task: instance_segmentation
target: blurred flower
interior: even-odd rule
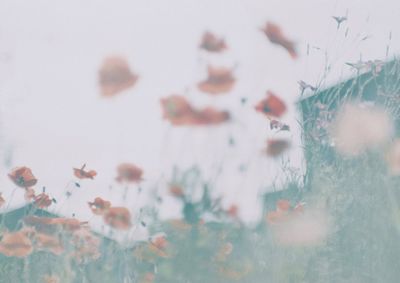
[[[82,179],[93,179],[97,174],[98,173],[94,170],[86,171],[84,169],[86,165],[87,164],[83,164],[83,165],[80,169],[74,168],[73,167],[74,174],[77,178]]]
[[[112,207],[108,209],[103,216],[104,222],[108,225],[116,229],[125,230],[129,229],[131,226],[131,215],[128,209],[124,207]]]
[[[45,193],[41,193],[41,194],[34,196],[34,205],[39,208],[42,209],[47,208],[52,204],[53,200]]]
[[[374,106],[365,106],[348,103],[341,108],[338,113],[336,118],[331,125],[330,131],[330,135],[333,139],[336,148],[339,153],[349,156],[355,156],[360,154],[371,148],[381,145],[388,140],[392,132],[392,122],[389,116],[385,111]]]
[[[267,91],[267,98],[264,99],[259,102],[255,107],[256,111],[257,111],[264,114],[269,118],[271,116],[280,118],[278,117],[282,116],[286,111],[286,106],[284,102],[277,96],[271,91]]]
[[[238,216],[239,207],[236,205],[234,204],[232,205],[228,208],[227,213],[230,217],[235,218],[239,217]]]
[[[229,92],[233,87],[235,83],[235,79],[232,74],[231,70],[224,68],[216,68],[209,66],[208,69],[208,78],[204,81],[199,83],[198,86],[199,89],[204,92],[215,95],[216,94],[220,94]]]
[[[35,233],[34,238],[33,236],[34,245],[35,249],[48,251],[56,255],[60,255],[64,252],[64,248],[62,244],[61,239],[57,236],[50,235],[43,233]]]
[[[286,150],[290,147],[290,143],[288,141],[281,139],[269,139],[271,140],[267,140],[267,146],[266,151],[267,155],[272,157],[276,157],[280,155]]]
[[[294,42],[287,39],[285,35],[281,31],[280,27],[273,23],[269,22],[267,22],[265,27],[261,29],[272,43],[273,43],[281,46],[287,50],[292,58],[296,59],[298,56],[296,51]]]
[[[124,58],[118,57],[110,57],[105,59],[101,68],[99,72],[99,81],[101,89],[102,96],[113,96],[133,86],[138,80],[138,76],[131,71],[128,64]]]
[[[34,186],[37,182],[37,180],[32,173],[31,169],[27,167],[18,167],[14,169],[8,175],[11,180],[18,186],[22,188],[26,188]]]
[[[122,163],[124,164],[120,164],[117,168],[117,172],[118,176],[116,178],[117,182],[137,183],[143,180],[142,178],[143,172],[143,170],[136,166],[137,165],[126,163]]]
[[[111,206],[111,202],[101,199],[103,198],[98,197],[97,196],[93,202],[88,202],[88,204],[93,213],[97,215],[103,215]]]
[[[230,116],[228,112],[224,111],[219,111],[212,108],[208,107],[202,110],[196,110],[187,102],[185,98],[175,95],[173,95],[166,98],[161,99],[161,103],[163,110],[163,117],[171,122],[172,125],[179,126],[187,126],[210,125],[219,124],[229,120]]]
[[[100,251],[100,246],[101,242],[100,238],[93,234],[88,228],[77,230],[73,232],[72,242],[74,250],[72,255],[79,263],[83,263],[92,260],[96,260],[101,256]]]
[[[182,198],[184,196],[184,192],[182,188],[180,187],[182,186],[176,185],[170,185],[169,190],[170,194],[175,197],[180,198]]]
[[[210,52],[220,52],[226,49],[227,48],[226,44],[224,40],[216,37],[215,35],[210,32],[205,32],[203,36],[202,41],[200,47],[201,48]]]
[[[11,257],[26,257],[33,252],[33,248],[32,243],[30,238],[34,232],[33,230],[24,228],[19,231],[10,233],[8,232],[4,233],[0,242],[0,252],[6,256]]]

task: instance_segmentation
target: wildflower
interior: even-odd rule
[[[202,41],[200,47],[201,48],[207,51],[212,52],[220,52],[226,49],[227,47],[225,41],[222,39],[217,38],[215,35],[209,32],[205,32],[203,36]]]
[[[266,151],[267,155],[272,157],[276,157],[280,155],[286,150],[290,147],[290,143],[288,141],[281,139],[269,139],[271,140],[267,140],[267,146]]]
[[[97,174],[98,173],[94,170],[86,171],[84,169],[86,165],[87,164],[83,164],[83,165],[80,169],[74,168],[73,167],[74,174],[77,178],[82,179],[93,179]]]
[[[23,229],[16,232],[9,233],[9,232],[4,233],[2,238],[0,242],[0,252],[6,256],[11,257],[20,257],[22,258],[27,256],[32,253],[33,249],[32,243],[30,238],[34,232],[29,229]]]
[[[117,171],[118,175],[116,178],[117,181],[120,182],[137,183],[143,180],[143,178],[142,180],[143,170],[133,164],[123,163],[117,167]]]
[[[32,173],[31,169],[27,167],[18,167],[14,169],[8,175],[11,180],[18,186],[22,188],[26,188],[34,186],[37,182],[37,180]]]
[[[131,71],[128,64],[124,58],[118,57],[110,57],[105,59],[101,68],[99,72],[99,83],[101,88],[101,92],[103,96],[113,96],[135,85],[139,77]]]
[[[271,91],[267,91],[267,98],[264,99],[259,102],[255,107],[256,111],[257,111],[264,114],[268,117],[272,116],[274,117],[278,117],[278,118],[283,115],[286,111],[286,106],[284,102],[277,96]]]
[[[103,218],[105,223],[110,226],[116,229],[125,230],[129,229],[131,226],[131,215],[128,209],[124,207],[111,207],[104,213]]]
[[[51,224],[61,226],[63,230],[70,232],[73,232],[79,230],[82,226],[87,224],[87,222],[82,222],[77,219],[73,218],[65,218],[59,217],[61,218],[53,218],[52,217]]]
[[[287,38],[286,37],[282,32],[280,27],[273,23],[269,22],[267,22],[265,27],[261,29],[265,34],[267,36],[271,43],[279,45],[286,49],[292,58],[295,59],[298,57],[297,52],[295,48],[295,43]]]
[[[392,122],[388,115],[385,111],[374,106],[365,106],[348,103],[341,108],[338,113],[336,118],[331,125],[329,132],[337,151],[343,155],[348,156],[356,156],[364,152],[369,149],[377,147],[381,145],[388,140],[392,132]]]
[[[45,250],[51,252],[56,255],[60,255],[64,252],[64,248],[61,241],[59,237],[43,233],[35,233],[34,238],[34,245],[37,250]]]
[[[228,208],[227,213],[230,217],[235,218],[239,217],[238,216],[238,213],[239,209],[237,205],[234,204],[232,205]]]
[[[72,242],[74,250],[72,256],[80,263],[98,259],[101,255],[100,252],[100,248],[101,240],[88,229],[82,229],[74,231],[72,235]]]
[[[45,193],[41,193],[41,194],[35,196],[34,199],[34,205],[39,208],[42,209],[47,208],[52,204],[53,200]]]
[[[204,81],[199,83],[198,86],[199,89],[204,92],[215,95],[229,92],[233,87],[235,83],[235,79],[232,74],[231,70],[224,68],[216,68],[209,66],[208,71],[208,78]]]
[[[160,257],[164,257],[162,258],[168,257],[168,253],[167,253],[166,249],[168,245],[168,242],[165,237],[164,234],[160,233],[151,237],[149,241],[149,250],[151,251]]]
[[[182,198],[184,196],[184,192],[182,188],[178,185],[172,185],[169,187],[169,191],[171,195],[178,198]]]
[[[90,208],[94,214],[99,215],[103,215],[111,206],[111,202],[101,199],[103,198],[98,197],[97,196],[93,202],[88,202]]]
[[[220,111],[213,109],[215,108],[208,107],[202,110],[195,109],[187,102],[185,98],[175,95],[171,96],[160,100],[164,112],[163,117],[171,122],[172,125],[179,126],[187,126],[210,125],[219,124],[226,121],[230,120],[230,114],[226,111]]]

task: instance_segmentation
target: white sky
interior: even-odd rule
[[[126,205],[135,213],[146,201],[146,193],[158,186],[161,195],[165,195],[167,182],[174,163],[184,170],[195,164],[200,165],[207,180],[214,180],[214,194],[224,196],[224,205],[236,204],[240,206],[240,216],[248,222],[259,217],[257,197],[277,176],[281,162],[267,158],[260,154],[268,137],[278,136],[269,131],[267,119],[253,110],[254,105],[265,96],[266,90],[271,89],[282,97],[290,106],[290,112],[282,119],[292,127],[290,135],[294,148],[289,152],[290,166],[301,168],[300,134],[296,120],[298,116],[293,103],[299,99],[298,79],[314,84],[329,85],[351,75],[351,70],[343,63],[362,59],[386,59],[386,46],[390,44],[389,56],[393,56],[400,48],[400,1],[310,0],[297,1],[281,0],[152,0],[102,1],[98,0],[36,1],[0,0],[0,54],[1,158],[0,190],[8,200],[14,187],[5,174],[11,169],[5,165],[11,151],[12,166],[27,165],[39,179],[38,190],[43,186],[63,204],[62,191],[72,177],[72,168],[84,164],[99,171],[95,181],[85,181],[72,198],[60,207],[54,204],[54,210],[68,216],[74,213],[82,220],[90,219],[93,226],[99,228],[101,221],[92,217],[86,202],[98,196],[111,200],[114,205]],[[210,128],[174,128],[161,119],[160,98],[174,93],[184,94],[199,107],[210,105],[232,111],[234,121],[226,125]],[[111,99],[100,98],[97,82],[97,71],[104,57],[112,55],[123,55],[140,78],[136,86]],[[205,77],[208,64],[219,66],[236,66],[235,75],[238,81],[232,93],[215,97],[199,92],[195,85]],[[131,189],[126,203],[121,198],[123,188],[114,185],[115,169],[120,162],[132,162],[144,168],[143,194],[139,196]],[[267,20],[277,23],[287,35],[298,43],[300,57],[296,62],[282,49],[270,43],[259,30]],[[206,54],[198,49],[201,36],[206,29],[225,37],[230,49],[220,55]],[[163,217],[179,216],[180,207],[172,198],[166,197],[161,209]],[[347,12],[349,20],[338,30],[332,16],[344,16]],[[17,190],[9,207],[23,204],[23,191]],[[238,174],[238,166],[243,163],[249,166],[245,174]],[[329,77],[322,79],[327,61],[331,66]],[[226,146],[230,135],[236,140],[236,147]],[[245,96],[249,102],[243,107],[239,102]],[[222,163],[223,170],[217,179],[217,169]],[[307,44],[310,48],[307,56]]]

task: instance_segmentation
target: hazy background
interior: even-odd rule
[[[294,103],[301,97],[297,81],[302,80],[322,88],[352,75],[354,71],[343,63],[365,59],[389,59],[400,49],[400,2],[392,0],[357,1],[353,0],[336,1],[312,0],[295,1],[269,0],[200,0],[54,1],[34,1],[0,0],[0,79],[1,159],[0,190],[8,201],[14,187],[6,175],[13,166],[29,166],[39,180],[38,189],[42,186],[59,201],[51,209],[69,217],[74,213],[82,220],[90,219],[94,227],[100,227],[101,220],[92,217],[86,202],[98,196],[111,200],[114,205],[125,205],[135,212],[146,203],[150,193],[157,189],[160,195],[165,197],[160,209],[163,217],[179,217],[180,208],[178,202],[167,196],[167,186],[174,164],[183,170],[195,165],[199,165],[206,180],[212,181],[215,196],[223,196],[224,206],[239,205],[241,219],[250,222],[260,216],[257,197],[274,182],[279,182],[282,163],[288,160],[288,166],[300,172],[304,171],[298,122],[299,116]],[[175,128],[162,120],[159,99],[172,94],[183,94],[198,107],[210,105],[232,111],[232,122],[222,126],[199,128]],[[270,131],[268,121],[264,116],[254,111],[254,105],[263,98],[269,88],[286,101],[290,110],[282,120],[291,126],[292,132],[283,134],[292,140],[292,150],[282,158],[274,160],[262,154],[267,138],[280,136]],[[141,77],[135,86],[112,98],[100,97],[97,73],[103,59],[111,55],[119,55],[127,58],[132,70]],[[215,97],[198,91],[196,85],[207,76],[206,70],[208,65],[235,67],[234,73],[237,83],[232,93]],[[122,162],[131,162],[143,168],[145,181],[141,185],[144,193],[138,194],[135,187],[130,188],[127,200],[122,199],[124,188],[115,184],[116,166]],[[270,43],[259,29],[269,20],[281,26],[285,34],[298,43],[299,60],[292,60],[285,50]],[[80,167],[83,163],[99,172],[94,181],[85,180],[66,204],[63,194],[66,185],[73,179],[72,167]],[[198,48],[202,34],[206,29],[224,37],[229,47],[227,51],[219,55],[208,54]],[[22,190],[17,190],[9,207],[17,206],[24,203]],[[347,15],[349,19],[338,29],[332,17]],[[230,137],[234,139],[235,146],[228,145]],[[244,96],[248,101],[244,106],[240,101]],[[239,167],[248,168],[240,174]]]

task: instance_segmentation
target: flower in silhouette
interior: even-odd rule
[[[22,188],[26,188],[34,186],[37,182],[37,180],[32,173],[31,169],[27,167],[23,166],[25,167],[18,167],[12,170],[8,175],[11,180],[18,186]]]
[[[255,107],[256,111],[257,111],[264,114],[268,117],[272,116],[274,117],[278,117],[278,118],[283,115],[286,111],[287,108],[284,102],[277,96],[271,91],[267,91],[267,97],[259,102]]]
[[[97,174],[97,172],[95,170],[85,171],[86,164],[84,164],[80,169],[76,168],[73,168],[74,175],[78,178],[81,179],[93,179]]]

